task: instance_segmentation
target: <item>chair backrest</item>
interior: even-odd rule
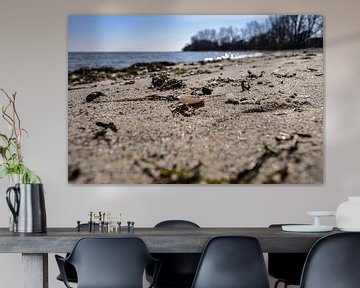
[[[347,233],[343,233],[333,234],[322,238],[317,242],[314,245],[310,251],[306,261],[301,281],[301,288],[356,288],[360,287],[360,232],[349,232]]]
[[[157,259],[158,258],[162,260],[162,267],[159,274],[157,281],[157,287],[190,287],[193,281],[194,276],[200,259],[200,253],[162,253],[160,254],[155,254]],[[193,222],[186,220],[168,220],[157,223],[154,228],[169,228],[173,229],[180,228],[200,228],[200,226]],[[150,270],[148,274],[153,274]]]
[[[92,287],[111,288],[143,288],[143,274],[145,269],[153,260],[149,253],[145,244],[140,238],[82,238],[77,243],[67,260],[70,263],[75,267],[78,278],[78,288],[88,288]]]
[[[210,239],[202,255],[195,277],[192,288],[268,288],[269,284],[265,264],[260,245],[256,238],[244,236],[221,236]]]
[[[158,223],[153,227],[158,228],[200,228],[200,226],[193,222],[186,220],[167,220]]]
[[[301,276],[306,258],[308,253],[268,253],[268,271],[269,275],[289,285],[299,285],[300,283]],[[271,224],[268,228],[281,228],[282,225],[295,225],[293,224]]]

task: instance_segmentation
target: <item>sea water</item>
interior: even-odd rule
[[[147,63],[161,61],[166,61],[176,63],[185,63],[202,61],[204,60],[209,61],[217,59],[232,58],[240,58],[260,55],[252,51],[250,52],[68,52],[68,71],[70,72],[84,67],[91,68],[95,68],[108,67],[118,69],[128,67],[135,63]]]

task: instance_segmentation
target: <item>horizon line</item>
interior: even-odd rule
[[[156,50],[138,51],[108,51],[104,50],[106,51],[68,51],[68,53],[151,53],[168,52],[190,52],[188,51],[178,50],[166,51],[160,50]],[[194,52],[196,52],[195,50]]]

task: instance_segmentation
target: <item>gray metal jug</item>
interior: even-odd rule
[[[32,233],[42,233],[47,232],[45,203],[44,193],[42,184],[15,184],[15,186],[8,188],[6,192],[6,200],[9,207],[12,213],[14,218],[13,225],[13,232]],[[11,197],[12,192],[15,194]]]

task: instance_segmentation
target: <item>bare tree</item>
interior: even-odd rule
[[[318,47],[322,47],[323,27],[323,17],[320,15],[274,15],[268,17],[265,22],[252,21],[246,24],[246,28],[239,29],[235,27],[221,27],[218,32],[214,29],[207,29],[200,31],[191,38],[191,43],[184,47],[184,50],[191,51],[220,50],[240,50],[257,49],[261,50],[278,49],[299,49],[317,45]]]

